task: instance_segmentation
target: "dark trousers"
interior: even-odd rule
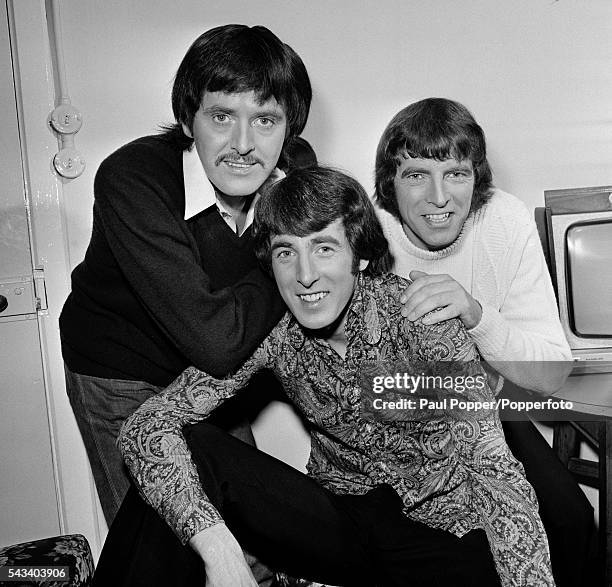
[[[588,585],[587,572],[589,561],[589,551],[594,535],[594,520],[593,509],[575,480],[559,460],[546,441],[530,421],[507,421],[502,423],[506,440],[515,457],[523,464],[527,479],[534,488],[539,502],[539,512],[548,537],[553,573],[557,587],[579,587]]]
[[[336,585],[355,586],[438,586],[443,585],[485,587],[499,584],[484,531],[476,530],[460,539],[450,534],[410,520],[402,513],[403,502],[390,486],[382,485],[361,496],[336,496],[305,475],[272,457],[231,437],[211,424],[203,423],[185,429],[185,433],[207,495],[220,511],[230,529],[242,545],[268,565],[291,575]],[[138,586],[203,584],[204,568],[189,546],[183,546],[156,514],[140,500],[134,489],[131,489],[110,531],[96,571],[94,585]]]
[[[86,450],[100,501],[107,524],[110,526],[125,496],[129,486],[129,476],[115,442],[125,419],[150,397],[158,393],[163,389],[148,382],[101,378],[73,373],[65,365],[66,389]]]

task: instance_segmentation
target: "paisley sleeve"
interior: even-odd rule
[[[253,355],[234,375],[219,380],[193,367],[189,367],[164,391],[146,401],[126,420],[119,435],[118,444],[124,460],[141,495],[168,524],[183,543],[187,543],[192,536],[204,529],[222,521],[221,516],[208,499],[201,486],[196,468],[182,432],[183,427],[203,420],[219,405],[245,387],[253,374],[261,369],[272,366],[273,340],[277,326]]]

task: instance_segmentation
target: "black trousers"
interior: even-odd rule
[[[460,538],[409,520],[402,512],[403,502],[390,486],[382,485],[361,496],[336,496],[302,473],[206,423],[185,428],[185,433],[206,492],[242,546],[273,568],[284,571],[291,575],[336,585],[351,586],[414,587],[443,585],[483,587],[498,586],[499,582],[485,535],[480,529]],[[188,546],[183,546],[156,513],[143,502],[132,487],[111,528],[94,577],[94,586],[175,586],[203,584],[204,570],[200,560]]]

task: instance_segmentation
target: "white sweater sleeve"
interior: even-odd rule
[[[524,217],[517,219],[512,241],[507,243],[507,253],[504,257],[503,266],[495,268],[498,284],[498,308],[483,300],[479,300],[484,310],[480,323],[469,331],[483,358],[498,370],[503,376],[519,386],[539,392],[553,392],[561,386],[568,372],[559,365],[550,365],[543,362],[571,360],[571,353],[559,321],[556,301],[534,222]]]

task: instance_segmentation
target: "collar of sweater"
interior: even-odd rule
[[[472,230],[474,222],[474,216],[471,212],[466,220],[457,238],[448,246],[442,249],[432,251],[418,247],[408,238],[404,230],[403,224],[392,215],[386,211],[382,211],[380,218],[384,226],[386,235],[391,238],[400,249],[408,253],[414,257],[430,261],[449,257],[459,250],[463,245],[466,240],[467,236]]]

